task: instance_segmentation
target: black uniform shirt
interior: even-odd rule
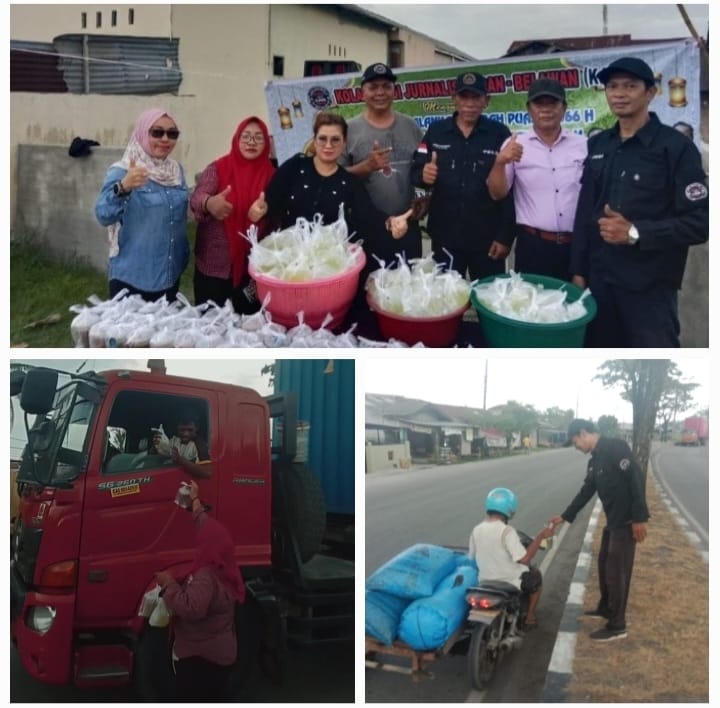
[[[649,516],[642,479],[641,470],[628,445],[620,439],[600,437],[591,455],[587,469],[587,474],[581,489],[562,515],[565,520],[571,522],[597,491],[606,515],[608,528],[615,529],[632,522],[646,522]]]
[[[421,147],[414,155],[411,175],[414,185],[427,187],[422,180],[423,166],[432,159],[432,153],[437,152],[438,177],[432,188],[427,224],[430,235],[444,246],[472,251],[486,251],[493,240],[511,246],[514,236],[514,210],[512,194],[498,202],[492,201],[487,188],[487,177],[504,142],[510,135],[509,128],[482,115],[467,138],[456,125],[457,112],[451,117],[432,123],[424,136]]]
[[[699,152],[693,143],[678,131],[661,123],[655,113],[650,113],[650,121],[628,140],[621,140],[618,124],[589,139],[575,223],[570,272],[587,278],[591,273],[611,284],[639,292],[661,284],[678,290],[681,285],[689,246],[706,242],[709,234],[709,204],[707,182]],[[621,214],[638,229],[640,240],[633,246],[607,244],[601,238],[598,225],[606,204]]]

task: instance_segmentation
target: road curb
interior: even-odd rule
[[[602,507],[599,499],[596,499],[586,531],[573,576],[555,644],[551,657],[541,697],[541,702],[565,702],[566,691],[571,677],[576,639],[579,628],[578,617],[582,611],[585,588],[591,565],[593,539]]]

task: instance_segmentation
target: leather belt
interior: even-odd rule
[[[544,240],[551,241],[560,244],[569,244],[572,240],[572,232],[551,232],[545,231],[523,224],[518,224],[519,227],[529,234],[536,236]]]

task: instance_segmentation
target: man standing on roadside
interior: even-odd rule
[[[700,154],[695,145],[676,130],[661,123],[649,107],[657,92],[653,70],[639,58],[627,57],[616,60],[597,74],[605,86],[606,100],[618,123],[588,140],[588,156],[584,169],[571,250],[571,270],[575,285],[590,288],[598,307],[597,317],[588,326],[587,347],[680,347],[680,325],[678,318],[677,293],[682,283],[689,246],[706,242],[709,235],[709,194]]]
[[[597,608],[585,614],[605,618],[607,622],[604,628],[591,633],[590,639],[605,642],[627,637],[627,629],[625,616],[636,545],[647,537],[646,523],[649,517],[641,468],[624,440],[600,436],[591,421],[576,419],[569,424],[567,439],[577,450],[590,455],[586,477],[581,489],[564,512],[549,521],[555,526],[572,521],[597,491],[606,516],[598,559],[600,598]]]
[[[389,214],[400,214],[407,211],[413,199],[414,191],[410,176],[413,155],[422,138],[422,131],[411,117],[396,112],[393,108],[396,77],[386,64],[378,63],[369,66],[364,72],[361,86],[366,108],[362,114],[348,121],[346,149],[339,162],[349,172],[363,180],[373,203],[380,211]],[[374,255],[389,264],[400,249],[407,259],[421,257],[421,232],[419,224],[415,219],[408,223],[408,230],[400,245],[389,233],[379,248],[375,249]],[[375,270],[379,264],[373,259],[368,265],[368,271]]]
[[[517,222],[514,259],[515,272],[542,275],[570,281],[570,246],[583,166],[587,151],[587,138],[561,128],[567,105],[564,88],[557,80],[540,78],[529,87],[527,106],[533,125],[532,131],[513,134],[503,146],[496,159],[487,181],[490,196],[497,200],[505,198],[512,188]]]
[[[512,199],[506,198],[497,202],[490,198],[487,185],[487,178],[503,143],[511,134],[506,126],[483,115],[489,104],[485,76],[468,70],[457,78],[454,97],[455,111],[452,116],[432,123],[414,157],[412,176],[414,185],[432,189],[429,205],[428,226],[435,260],[465,276],[467,270],[472,280],[505,273],[505,262],[514,238],[514,219]]]

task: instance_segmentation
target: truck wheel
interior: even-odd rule
[[[168,629],[153,627],[146,624],[145,629],[137,644],[134,658],[133,681],[135,691],[139,699],[143,701],[156,702],[172,700],[175,698],[175,683],[172,668],[171,650]]]
[[[285,498],[280,506],[276,506],[276,513],[286,515],[290,529],[296,539],[302,563],[308,562],[320,549],[326,528],[325,503],[320,481],[304,464],[294,463],[289,466],[281,468],[277,473],[284,475]],[[278,489],[279,483],[276,479],[273,486]]]

